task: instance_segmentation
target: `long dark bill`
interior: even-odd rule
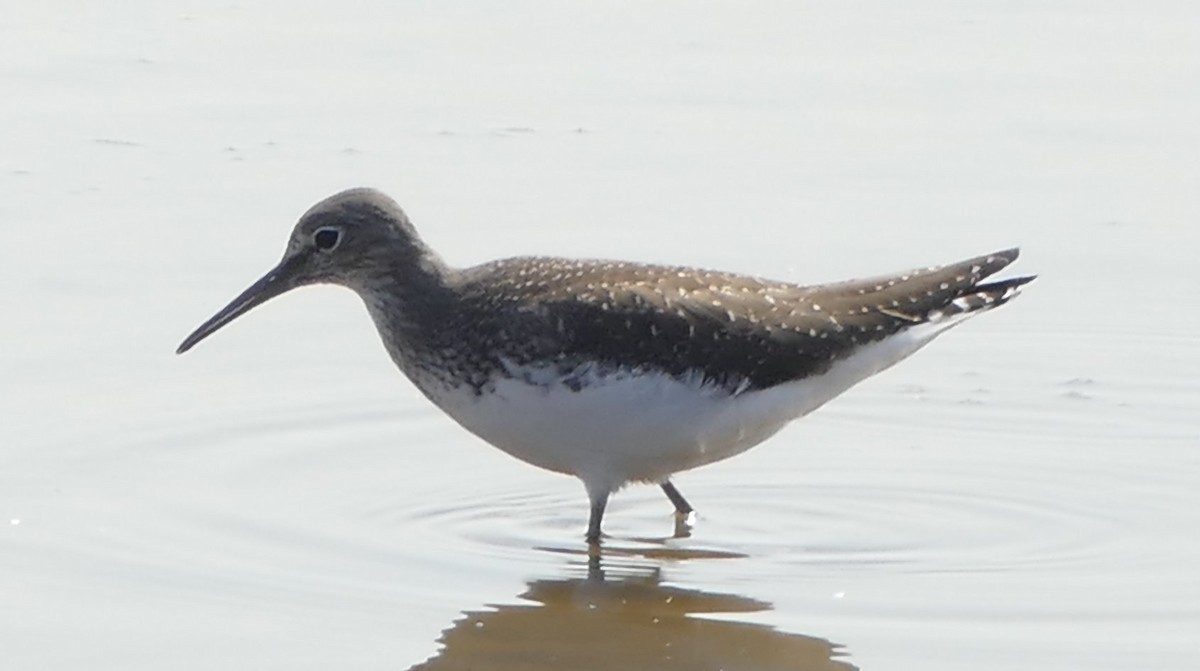
[[[176,351],[177,354],[183,354],[204,339],[241,315],[272,298],[277,296],[293,288],[292,279],[298,264],[297,257],[288,257],[264,276],[253,284],[239,295],[225,307],[201,325],[182,342]]]

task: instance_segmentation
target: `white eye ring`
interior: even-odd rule
[[[315,247],[322,252],[330,252],[337,248],[341,241],[342,237],[342,230],[337,227],[327,226],[316,229],[313,234],[313,242]]]

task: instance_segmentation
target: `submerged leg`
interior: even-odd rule
[[[672,503],[679,514],[683,515],[687,515],[693,512],[693,508],[668,479],[661,483],[661,488]]]
[[[601,528],[601,523],[609,495],[609,490],[594,489],[591,487],[587,487],[590,504],[590,512],[589,521],[586,539],[589,544],[596,545],[600,544]]]

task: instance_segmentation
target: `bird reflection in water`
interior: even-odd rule
[[[767,625],[702,617],[711,614],[751,613],[769,610],[772,604],[745,597],[663,585],[660,565],[616,563],[607,549],[604,558],[594,552],[586,560],[586,577],[536,580],[517,598],[526,603],[497,605],[465,613],[439,639],[442,649],[438,654],[409,671],[492,669],[500,671],[535,671],[567,669],[643,669],[692,671],[753,669],[757,671],[848,671],[858,668],[838,659],[841,647],[821,638],[783,632]],[[574,567],[582,571],[585,562],[579,560]]]

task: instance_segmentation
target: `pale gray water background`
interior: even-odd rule
[[[126,3],[14,4],[0,23],[0,279],[4,280],[0,361],[0,669],[404,669],[432,657],[426,668],[624,668],[1105,669],[1200,668],[1200,311],[1193,274],[1200,247],[1200,6],[1193,3],[607,3],[601,9],[555,3]],[[1016,303],[973,321],[742,457],[676,479],[701,513],[690,538],[673,539],[668,502],[652,487],[623,491],[610,507],[604,581],[588,576],[581,537],[587,512],[580,485],[511,460],[442,418],[390,365],[358,300],[341,289],[305,289],[263,306],[180,359],[172,353],[181,338],[276,261],[295,218],[315,200],[346,186],[382,187],[403,203],[425,237],[454,264],[528,252],[690,263],[810,283],[897,270],[1022,244],[1018,271],[1043,275]]]

